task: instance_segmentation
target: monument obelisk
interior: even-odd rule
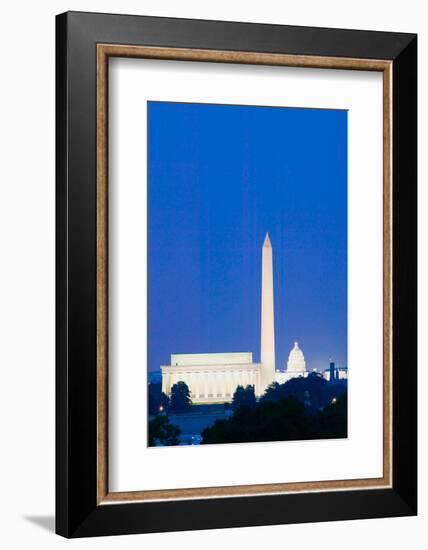
[[[268,232],[267,232],[262,249],[262,292],[261,315],[261,356],[260,383],[260,389],[259,393],[263,394],[265,390],[275,379],[275,347],[274,324],[274,304],[273,281],[273,263],[272,248]]]

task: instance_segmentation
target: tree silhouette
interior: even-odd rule
[[[321,409],[330,403],[333,398],[337,398],[347,390],[347,381],[343,381],[327,382],[319,373],[313,372],[306,377],[295,377],[283,384],[275,382],[268,387],[260,400],[262,403],[268,401],[277,401],[285,397],[293,396],[306,405],[309,412],[315,412]]]
[[[243,406],[252,408],[256,405],[256,401],[255,392],[254,386],[248,384],[245,389],[242,385],[238,385],[233,395],[232,406],[233,409],[236,410]]]
[[[167,395],[162,391],[162,387],[160,383],[152,382],[148,384],[148,395],[149,415],[154,415],[160,412],[167,412],[169,408],[169,399]]]
[[[180,413],[187,412],[190,408],[192,404],[189,388],[185,382],[180,381],[175,384],[171,387],[170,406],[170,411],[173,413]]]
[[[149,446],[155,446],[156,444],[168,446],[179,445],[179,436],[181,432],[179,427],[170,423],[168,417],[165,415],[158,415],[149,422],[148,439]]]
[[[321,411],[317,414],[317,426],[316,431],[320,438],[340,438],[347,437],[347,394],[346,392],[336,399],[335,399]]]
[[[347,397],[345,392],[335,401],[327,405],[324,409],[309,415],[304,404],[293,396],[287,396],[276,399],[265,399],[257,403],[253,408],[247,407],[241,407],[234,411],[233,416],[226,420],[219,420],[202,432],[203,444],[275,441],[304,440],[334,438],[342,438],[347,436]]]

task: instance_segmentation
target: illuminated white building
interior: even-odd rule
[[[290,352],[289,357],[287,363],[287,367],[285,371],[277,371],[275,375],[275,380],[279,383],[284,383],[293,378],[301,376],[305,377],[310,373],[306,369],[306,363],[304,357],[303,351],[299,347],[298,342],[294,342],[294,346]]]
[[[196,403],[212,402],[226,402],[231,401],[237,386],[253,385],[257,394],[259,393],[261,363],[253,363],[251,352],[241,352],[239,353],[178,354],[171,355],[171,365],[161,367],[162,373],[162,391],[169,395],[172,386],[180,381],[184,381],[189,387],[192,401]]]
[[[260,363],[253,363],[252,352],[189,354],[172,354],[170,365],[161,366],[162,378],[162,390],[165,394],[170,395],[172,386],[181,380],[188,385],[193,403],[221,403],[231,401],[237,386],[253,385],[257,396],[262,395],[268,386],[276,381],[282,383],[296,376],[307,376],[306,365],[303,353],[296,342],[290,353],[285,372],[275,370],[274,302],[273,279],[273,254],[269,235],[266,234],[262,250],[261,326]]]

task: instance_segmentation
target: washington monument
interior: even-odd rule
[[[260,355],[261,357],[260,388],[263,392],[275,379],[275,345],[274,322],[274,304],[273,281],[273,259],[271,241],[267,232],[262,249],[262,269],[261,324],[261,343]]]
[[[269,235],[266,233],[262,248],[261,283],[261,308],[260,363],[253,362],[253,353],[248,351],[240,352],[171,354],[171,364],[161,366],[162,376],[162,391],[170,396],[172,386],[180,381],[184,382],[189,386],[192,402],[197,403],[231,402],[237,386],[254,386],[256,396],[261,396],[273,382],[283,383],[293,377],[308,375],[303,353],[296,342],[290,354],[286,369],[276,372],[275,349],[274,296],[273,283],[273,252]]]

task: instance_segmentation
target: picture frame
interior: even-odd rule
[[[250,526],[415,515],[417,511],[417,297],[416,293],[417,149],[417,36],[412,34],[286,26],[73,12],[69,12],[56,16],[56,433],[56,533],[66,537],[77,537]],[[108,485],[108,394],[109,390],[108,357],[108,61],[113,57],[237,64],[380,72],[383,78],[383,475],[375,479],[346,479],[275,484],[194,488],[148,491],[110,492]]]

